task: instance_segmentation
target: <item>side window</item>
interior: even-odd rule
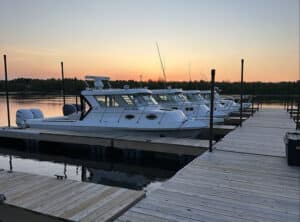
[[[109,96],[109,106],[112,107],[119,107],[120,106],[116,99],[116,96]]]
[[[100,105],[102,107],[107,107],[108,105],[108,103],[107,96],[103,95],[98,95],[100,96],[95,96],[95,97],[97,101]]]
[[[127,106],[134,106],[133,97],[134,96],[125,95],[121,95],[122,100],[124,101],[124,105]]]
[[[98,95],[100,96],[95,96],[95,97],[97,101],[100,105],[102,107],[118,107],[120,106],[116,99],[116,96],[110,95],[112,96],[106,95]]]
[[[160,101],[163,102],[167,102],[167,100],[168,100],[166,95],[160,95],[158,96]]]

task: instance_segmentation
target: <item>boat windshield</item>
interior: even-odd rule
[[[185,95],[189,101],[194,102],[201,102],[205,99],[199,94],[185,94]]]
[[[178,93],[174,94],[159,94],[154,96],[155,99],[160,103],[172,103],[185,102],[188,100],[181,94],[177,94]]]
[[[139,106],[143,106],[156,105],[158,104],[156,100],[155,100],[151,94],[137,94],[133,95],[134,102]]]
[[[178,102],[187,102],[188,101],[186,97],[182,94],[181,93],[177,93],[176,95],[175,93],[175,96]]]

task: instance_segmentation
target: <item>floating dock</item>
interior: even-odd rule
[[[18,215],[6,215],[2,207],[15,207],[19,210],[23,210],[23,214],[26,215],[26,211],[34,212],[43,221],[48,221],[47,217],[53,221],[63,221],[84,222],[111,221],[117,217],[138,201],[145,196],[144,191],[137,191],[121,188],[70,180],[60,180],[53,177],[34,175],[26,173],[16,172],[10,172],[2,170],[0,173],[0,193],[6,196],[5,206],[0,204],[1,219],[6,221],[4,217],[13,218],[17,221],[29,221],[25,218],[18,218]]]
[[[76,132],[72,131],[47,130],[43,129],[33,129],[29,128],[25,129],[11,128],[0,128],[0,139],[18,139],[26,141],[27,140],[39,142],[41,141],[46,142],[77,144],[88,145],[121,149],[126,150],[133,150],[157,152],[164,153],[181,155],[198,156],[209,148],[209,141],[200,139],[159,137],[149,136],[138,136],[126,135],[126,133],[109,133],[103,134],[89,132],[89,133]],[[235,126],[227,125],[214,125],[214,134],[217,136],[223,136],[235,129]],[[206,133],[204,129],[202,133]]]
[[[146,198],[138,203],[118,219],[117,222],[160,221],[211,221],[226,222],[258,221],[262,222],[273,221],[278,221],[300,222],[300,167],[294,167],[288,166],[285,156],[285,146],[283,142],[284,133],[295,130],[295,124],[289,117],[288,113],[281,109],[263,109],[244,122],[242,127],[237,128],[226,136],[219,142],[215,144],[213,152],[206,152],[195,159],[157,189],[147,194]]]

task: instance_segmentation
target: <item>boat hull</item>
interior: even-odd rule
[[[44,129],[64,131],[69,131],[82,132],[86,133],[88,132],[99,133],[99,136],[103,135],[112,134],[118,135],[143,136],[151,136],[166,137],[189,138],[196,138],[200,136],[206,128],[199,128],[195,129],[191,128],[183,129],[182,128],[178,129],[146,129],[122,128],[117,127],[113,128],[108,127],[86,126],[56,125],[34,124],[30,124],[28,128],[40,129]]]

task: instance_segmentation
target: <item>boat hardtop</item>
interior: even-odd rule
[[[152,93],[152,91],[148,89],[144,88],[127,88],[123,89],[87,89],[82,91],[81,94],[81,95],[85,96],[98,95],[125,95],[142,94],[151,95]]]
[[[182,89],[178,89],[169,88],[165,89],[153,89],[152,92],[154,95],[159,94],[179,94],[183,93],[183,90]]]
[[[199,90],[185,90],[184,89],[183,94],[199,94],[202,92]]]

